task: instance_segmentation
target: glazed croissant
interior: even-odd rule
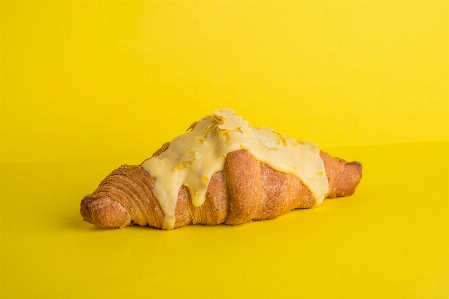
[[[176,204],[174,229],[191,224],[201,224],[210,225],[223,224],[235,225],[255,220],[263,220],[275,218],[286,212],[296,208],[309,208],[315,205],[315,199],[310,190],[298,179],[294,175],[277,171],[265,164],[255,159],[248,150],[242,149],[228,153],[222,171],[215,172],[211,178],[208,185],[204,203],[199,206],[195,206],[191,203],[189,189],[185,185],[180,188]],[[115,170],[102,181],[97,189],[82,200],[80,212],[84,220],[99,227],[112,228],[124,227],[133,224],[162,228],[164,220],[164,214],[153,192],[154,179],[141,165],[134,166],[124,165]],[[319,154],[323,162],[329,185],[325,197],[349,196],[354,192],[362,176],[362,165],[358,162],[347,162],[321,151]],[[158,156],[168,149],[171,144],[167,143],[152,156]]]

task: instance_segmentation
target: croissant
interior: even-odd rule
[[[160,199],[171,192],[157,189],[157,180],[161,185],[165,179],[156,171],[169,172],[163,166],[170,151],[176,151],[177,139],[165,144],[148,159],[139,165],[123,165],[116,169],[103,180],[95,191],[81,199],[80,212],[84,220],[99,227],[110,228],[121,228],[134,224],[166,229],[178,228],[191,224],[215,225],[220,224],[236,225],[255,220],[273,219],[293,209],[316,207],[326,197],[348,196],[353,194],[362,176],[362,165],[358,162],[350,162],[334,157],[307,144],[298,143],[270,129],[261,133],[274,135],[277,141],[269,146],[265,135],[258,138],[256,142],[263,152],[274,156],[292,144],[291,149],[304,148],[316,156],[315,164],[301,171],[306,172],[313,168],[313,177],[298,178],[297,168],[308,161],[301,160],[290,168],[279,171],[275,164],[255,158],[260,153],[244,141],[251,137],[243,137],[246,131],[253,134],[254,129],[245,122],[231,110],[222,109],[194,124],[189,128],[193,134],[197,126],[199,134],[194,135],[198,146],[190,151],[191,155],[174,162],[173,176],[178,176],[184,170],[198,162],[202,168],[192,168],[196,174],[208,165],[197,156],[202,154],[200,149],[213,146],[207,143],[213,134],[214,142],[221,140],[224,145],[231,144],[230,140],[241,138],[238,149],[228,148],[229,152],[211,159],[220,165],[217,172],[212,168],[210,178],[202,172],[196,184],[180,180],[180,187],[175,186],[175,194],[172,209]],[[156,161],[160,164],[152,169],[149,164]],[[178,141],[185,148],[186,139]],[[175,152],[172,156],[178,158],[180,152]],[[204,192],[201,196],[201,186],[204,186]],[[205,139],[198,141],[198,136]],[[174,184],[168,180],[170,186]],[[201,127],[202,122],[206,123]],[[285,162],[290,165],[290,161]]]

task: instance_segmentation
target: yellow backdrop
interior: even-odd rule
[[[449,1],[321,1],[317,2],[255,1],[188,1],[176,2],[154,1],[0,1],[0,54],[1,269],[0,298],[112,298],[118,296],[153,298],[233,297],[376,298],[449,298],[448,202],[446,198],[449,142]],[[317,209],[291,212],[275,220],[232,227],[190,227],[170,232],[133,227],[122,230],[98,230],[81,221],[78,203],[85,194],[93,191],[102,178],[121,163],[135,164],[150,156],[161,144],[184,132],[193,122],[221,107],[231,108],[255,126],[266,126],[298,139],[313,141],[334,155],[364,162],[364,178],[355,196],[326,202]]]
[[[109,2],[105,1],[49,2],[2,2],[1,18],[2,134],[2,161],[106,160],[113,159],[140,161],[156,147],[182,132],[194,121],[220,107],[231,107],[255,125],[272,127],[289,136],[313,141],[322,146],[379,144],[416,141],[449,140],[449,73],[448,4],[444,2],[209,2]]]

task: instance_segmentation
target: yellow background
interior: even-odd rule
[[[0,1],[0,76],[1,274],[0,298],[101,298],[112,297],[175,298],[286,297],[325,298],[449,298],[449,204],[447,198],[449,135],[449,2],[418,1],[214,2]],[[168,232],[147,228],[132,227],[121,230],[101,230],[81,221],[78,203],[85,194],[93,191],[102,178],[120,164],[139,164],[163,143],[184,132],[191,123],[221,107],[232,108],[253,125],[271,127],[289,136],[314,142],[334,155],[364,163],[364,177],[356,193],[351,197],[325,201],[318,209],[292,211],[277,219],[238,226],[192,226]]]

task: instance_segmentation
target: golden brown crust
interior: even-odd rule
[[[229,211],[228,191],[225,179],[223,172],[221,171],[214,174],[211,179],[209,183],[208,190],[206,194],[206,199],[203,205],[196,207],[191,203],[190,199],[188,200],[189,204],[189,208],[190,214],[192,219],[191,224],[200,224],[213,225],[223,223],[227,219]]]
[[[120,204],[112,200],[107,197],[103,197],[93,198],[92,197],[82,201],[81,206],[81,213],[83,216],[85,221],[96,225],[100,227],[124,227],[130,224],[130,218],[125,208]]]
[[[356,161],[352,162],[347,162],[341,158],[331,157],[328,153],[321,151],[320,156],[322,159],[325,166],[326,174],[328,178],[329,186],[329,190],[326,196],[332,198],[338,197],[349,196],[353,194],[362,176],[362,164]]]
[[[229,215],[225,222],[227,224],[235,225],[250,221],[257,213],[260,209],[262,194],[262,181],[259,163],[245,150],[228,153],[223,172],[226,178],[229,194]]]
[[[175,228],[185,226],[189,224],[200,224],[213,225],[223,223],[231,225],[235,225],[254,220],[262,220],[275,218],[284,213],[296,208],[309,208],[315,205],[315,201],[310,191],[294,176],[276,171],[267,165],[258,161],[246,150],[239,150],[228,154],[223,171],[218,172],[213,175],[209,184],[204,204],[196,208],[191,202],[189,193],[186,187],[182,187],[179,191],[175,214],[176,219]],[[164,216],[157,200],[152,191],[154,180],[140,165],[136,166],[124,165],[114,171],[100,183],[99,187],[91,194],[86,196],[81,202],[81,214],[85,221],[101,227],[123,227],[135,223],[142,226],[147,225],[158,228],[162,227]],[[353,193],[361,178],[362,165],[358,162],[347,162],[341,159],[332,157],[326,153],[320,152],[325,168],[329,183],[328,197],[347,196]],[[158,155],[168,148],[170,144],[165,145],[153,155]]]

